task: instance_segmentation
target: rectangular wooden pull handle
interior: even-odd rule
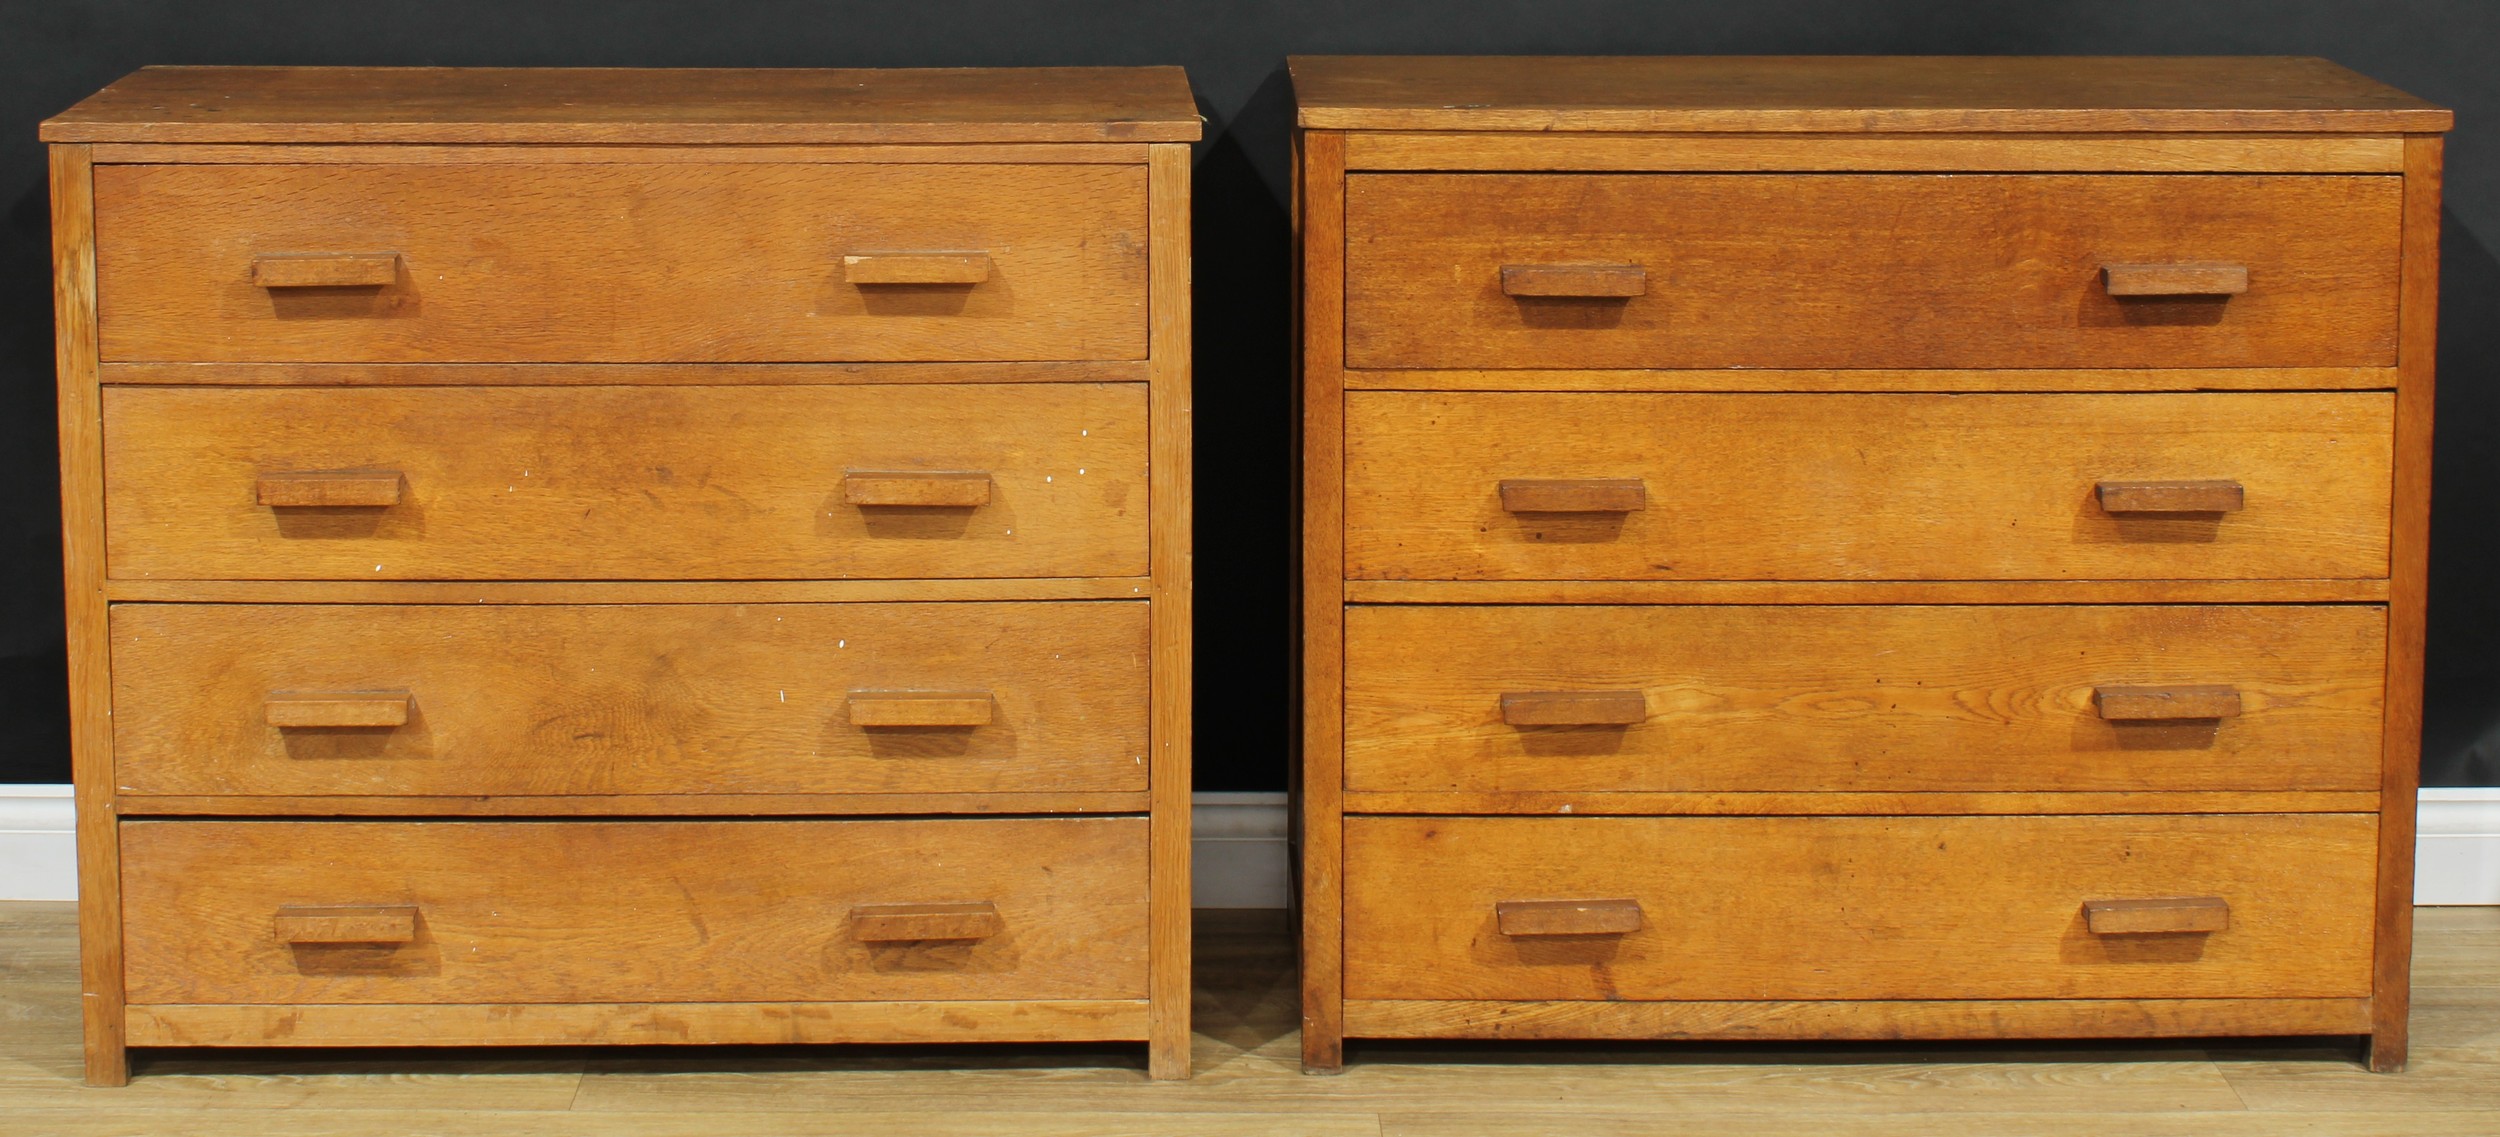
[[[1626,298],[1644,295],[1646,287],[1645,268],[1637,264],[1537,264],[1533,265],[1504,265],[1501,270],[1502,290],[1507,295],[1517,297],[1589,298]]]
[[[854,907],[851,913],[854,939],[865,942],[981,940],[1000,933],[1004,924],[992,901],[944,903],[863,905]]]
[[[292,944],[405,944],[416,939],[417,907],[401,905],[374,906],[287,906],[279,908],[274,918],[275,934],[280,941]]]
[[[2172,480],[2168,481],[2103,481],[2096,484],[2096,495],[2102,510],[2112,513],[2223,513],[2243,509],[2245,496],[2242,484],[2231,480]]]
[[[2242,695],[2234,688],[2226,685],[2180,685],[2176,686],[2102,686],[2093,688],[2094,705],[2100,718],[2111,721],[2210,720],[2239,717],[2243,709]]]
[[[994,719],[994,698],[987,692],[935,692],[854,690],[847,697],[850,724],[861,727],[973,727],[989,725]]]
[[[1501,934],[1517,937],[1625,934],[1639,930],[1643,925],[1643,914],[1639,903],[1632,899],[1596,899],[1586,900],[1501,901],[1496,904],[1497,924]]]
[[[2169,897],[2085,901],[2083,908],[2089,931],[2097,935],[2187,933],[2207,933],[2225,931],[2229,925],[2229,906],[2224,899],[2217,897]]]
[[[853,285],[975,285],[989,281],[993,265],[987,253],[978,251],[936,251],[852,254],[843,257],[845,281]]]
[[[2244,264],[2199,262],[2159,264],[2110,264],[2102,266],[2103,283],[2108,295],[2116,297],[2227,296],[2246,293],[2249,281],[2248,269]]]
[[[1646,502],[1645,483],[1639,479],[1600,478],[1596,479],[1505,479],[1497,484],[1504,511],[1516,513],[1625,513],[1644,509]]]
[[[256,483],[256,500],[261,506],[275,508],[347,507],[390,507],[402,503],[405,481],[401,472],[386,470],[351,470],[347,471],[280,472],[261,474]]]
[[[846,471],[844,478],[844,500],[850,505],[866,507],[979,507],[992,501],[992,479],[988,472],[938,471]]]
[[[1504,724],[1516,726],[1635,725],[1647,721],[1645,694],[1638,690],[1611,691],[1504,692],[1500,700]]]
[[[270,694],[264,702],[264,717],[269,726],[284,728],[384,728],[404,726],[408,723],[413,699],[407,692],[282,692]]]
[[[373,287],[394,284],[399,273],[399,254],[386,253],[315,254],[276,254],[256,256],[252,262],[252,284],[265,289],[324,287]]]

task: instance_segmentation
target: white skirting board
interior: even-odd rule
[[[1286,799],[1282,793],[1202,793],[1194,796],[1194,905],[1204,908],[1280,908],[1286,905],[1290,880]],[[2423,789],[2419,814],[2416,902],[2428,905],[2500,905],[2500,788]],[[53,785],[0,786],[0,900],[69,900],[76,896],[70,787]]]

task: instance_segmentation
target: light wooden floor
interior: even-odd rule
[[[1291,957],[1280,913],[1201,913],[1196,1080],[1182,1084],[1148,1083],[1137,1047],[990,1048],[301,1052],[152,1052],[128,1089],[89,1089],[80,1084],[72,908],[66,904],[0,903],[0,1136],[181,1134],[194,1137],[379,1134],[683,1135],[864,1134],[891,1137],[1251,1134],[1333,1137],[1606,1137],[1655,1134],[1925,1137],[2074,1134],[2092,1137],[2500,1136],[2500,908],[2420,910],[2412,1070],[2384,1077],[2357,1068],[2355,1048],[2295,1042],[2159,1045],[1898,1046],[1476,1045],[1358,1044],[1344,1076],[1310,1077],[1298,1073]]]

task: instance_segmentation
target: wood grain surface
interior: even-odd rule
[[[842,793],[1135,792],[1147,789],[1147,611],[1138,602],[567,606],[305,605],[121,605],[114,610],[117,773],[124,791],[151,795],[753,795]],[[395,728],[288,730],[267,723],[262,704],[274,692],[379,690],[401,691],[409,721]],[[984,724],[954,727],[858,726],[853,705],[864,693],[983,691]]]
[[[2386,366],[2394,361],[2402,179],[2382,176],[1769,175],[1433,174],[1357,174],[1347,178],[1347,364],[1354,368],[2044,368]],[[2247,267],[2247,293],[2228,297],[2111,297],[2100,280],[2104,264],[2227,260]],[[1647,270],[1646,292],[1617,300],[1506,296],[1502,269],[1528,262],[1632,264]]]
[[[43,125],[42,138],[54,142],[638,143],[642,144],[792,143],[1130,142],[1195,140],[1201,123],[1180,67],[1138,67],[793,69],[597,68],[148,67],[132,73]]]
[[[287,579],[719,579],[1144,575],[1147,569],[1147,395],[1141,386],[1020,384],[999,386],[268,389],[109,388],[104,401],[109,538],[116,577]],[[401,506],[372,511],[276,510],[256,504],[251,487],[266,470],[395,468],[408,480]],[[841,500],[847,470],[987,470],[995,496],[979,509],[867,509]]]
[[[2375,578],[2387,575],[2393,399],[2380,393],[2009,396],[1881,395],[1859,396],[1353,392],[1346,396],[1346,575],[1365,579],[1777,579],[1794,580]],[[1663,488],[1642,511],[1598,519],[1512,515],[1499,507],[1498,483],[1519,478],[1636,477]],[[2102,511],[2093,494],[2100,480],[2214,478],[2244,483],[2247,508],[2221,517],[2131,519]]]
[[[1145,171],[1138,165],[541,164],[537,165],[133,165],[97,169],[102,354],[113,361],[386,362],[737,362],[1140,359],[1147,345]],[[252,261],[270,254],[396,253],[400,269],[394,283],[368,288],[266,289],[252,283]],[[950,286],[858,285],[845,280],[845,255],[931,249],[986,253],[992,272],[982,283]]]
[[[1348,999],[1693,999],[2360,998],[2369,992],[2377,817],[2366,814],[2210,817],[1582,818],[1351,817],[1347,819],[1346,990]],[[1514,941],[1494,930],[1501,901],[1579,897],[1637,900],[1647,919],[1639,931],[1566,943]],[[2215,895],[2232,905],[2232,928],[2201,937],[2095,937],[2085,927],[2086,900]]]
[[[2392,134],[2095,134],[1597,133],[1365,130],[1347,134],[1350,170],[1665,172],[1916,172],[2394,173],[2402,169],[2403,138]]]
[[[1863,56],[1345,56],[1301,55],[1288,58],[1301,127],[1332,130],[1945,132],[2446,131],[2451,112],[2325,60],[2293,57]]]
[[[831,821],[340,822],[140,821],[125,823],[126,948],[133,1001],[145,1004],[663,1002],[1141,998],[1145,993],[1145,824],[1139,817],[1011,820]],[[287,904],[403,904],[419,909],[417,939],[397,947],[285,945],[272,934],[271,915]],[[995,903],[1003,931],[977,943],[875,944],[851,935],[851,912],[860,905],[970,901]]]
[[[2385,612],[2368,606],[1991,606],[1354,607],[1347,612],[1346,787],[1353,792],[1716,792],[2369,791],[2378,788]],[[2239,691],[2246,712],[2226,722],[2110,722],[2096,710],[2095,689],[2117,683],[2184,683],[2222,681]],[[1639,721],[1623,726],[1521,726],[1504,703],[1521,690],[1633,693]]]

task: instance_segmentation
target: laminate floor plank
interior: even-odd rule
[[[0,1135],[90,1137],[181,1132],[189,1137],[266,1137],[445,1134],[658,1137],[896,1133],[952,1137],[1185,1134],[1340,1137],[1629,1137],[1666,1131],[1828,1137],[2003,1137],[2079,1133],[2102,1137],[2478,1137],[2500,1132],[2500,909],[2422,909],[2418,914],[2413,1065],[2401,1076],[2366,1073],[2355,1044],[2333,1041],[1849,1044],[1355,1043],[1344,1075],[1301,1075],[1291,931],[1280,913],[1200,913],[1194,1081],[1151,1083],[1135,1044],[892,1048],[816,1047],[326,1051],[142,1050],[131,1087],[95,1090],[81,1085],[73,907],[0,902]]]

